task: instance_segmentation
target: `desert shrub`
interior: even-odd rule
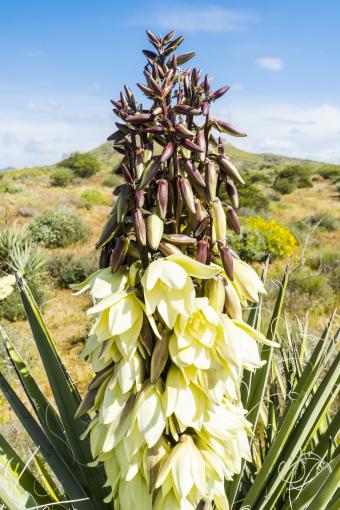
[[[251,209],[256,212],[261,211],[266,211],[269,207],[269,200],[263,192],[256,185],[252,184],[247,186],[239,187],[238,189],[240,208],[244,208]]]
[[[90,177],[98,172],[100,168],[100,163],[98,159],[93,155],[89,153],[85,153],[75,152],[65,159],[59,163],[59,166],[66,167],[72,169],[74,173],[78,176],[82,178]]]
[[[107,176],[103,179],[102,184],[103,186],[110,187],[114,188],[118,183],[118,179],[116,175],[111,174],[107,174]]]
[[[66,187],[67,186],[73,182],[75,176],[73,171],[69,168],[62,167],[58,167],[54,172],[51,177],[51,181],[50,182],[52,186]]]
[[[340,264],[338,250],[329,248],[324,251],[319,250],[308,257],[306,261],[307,265],[312,269],[326,273],[333,273],[337,268]]]
[[[109,200],[102,192],[98,190],[93,188],[90,188],[85,190],[80,194],[79,198],[79,202],[81,206],[86,208],[89,209],[93,206],[96,205],[107,205],[109,204]]]
[[[83,257],[79,258],[75,253],[69,253],[65,254],[61,254],[53,256],[49,259],[48,266],[49,275],[54,279],[56,285],[60,288],[68,288],[70,284],[78,283],[85,279],[98,268],[97,267],[95,257]]]
[[[289,229],[272,220],[268,221],[260,217],[250,217],[245,219],[243,227],[240,236],[233,235],[229,238],[232,246],[242,259],[250,262],[263,261],[270,255],[271,260],[290,255],[297,243],[294,237],[291,233]]]
[[[340,167],[339,165],[329,164],[325,164],[316,172],[324,178],[332,181],[335,182],[339,181],[340,177]]]
[[[11,194],[17,194],[21,192],[22,190],[22,188],[14,183],[8,182],[2,182],[4,183],[0,183],[0,192]]]
[[[32,237],[36,242],[41,243],[45,246],[51,248],[60,247],[64,247],[77,242],[83,242],[88,238],[89,230],[78,215],[73,212],[63,208],[49,209],[36,217],[30,224],[30,230]]]
[[[297,188],[312,187],[312,173],[311,168],[307,165],[296,164],[294,165],[289,165],[283,168],[277,175],[275,179],[273,184],[273,188],[277,191],[282,194],[288,194],[292,192]]]
[[[46,296],[46,287],[45,283],[46,271],[46,257],[42,248],[30,239],[30,233],[27,227],[18,227],[12,226],[3,230],[0,234],[0,274],[3,275],[17,273],[24,277],[30,285],[33,294],[39,305],[43,302]],[[12,321],[23,319],[25,316],[18,293],[15,289],[8,297],[0,301],[0,318]]]
[[[334,231],[338,229],[339,227],[339,223],[338,219],[333,216],[329,213],[325,212],[321,213],[316,213],[306,218],[305,222],[311,226],[318,225],[322,228],[323,228],[329,231]]]
[[[306,267],[302,267],[302,268],[298,270],[293,272],[289,281],[288,285],[288,289],[292,292],[303,294],[307,294],[311,296],[320,296],[327,293],[328,288],[327,281],[324,275],[320,273],[314,271]]]
[[[258,183],[256,182],[263,183],[269,183],[271,182],[271,178],[269,174],[262,171],[254,171],[256,172],[251,172],[247,177],[247,184],[250,183]]]

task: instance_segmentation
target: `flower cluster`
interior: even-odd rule
[[[94,305],[87,311],[93,322],[82,357],[91,362],[95,376],[77,414],[90,411],[94,417],[88,429],[94,463],[104,463],[109,491],[107,501],[113,501],[115,510],[194,510],[198,508],[225,510],[229,507],[223,484],[240,470],[242,459],[250,459],[248,435],[252,432],[240,399],[240,383],[243,370],[254,370],[263,365],[258,350],[258,342],[273,344],[242,320],[242,310],[248,301],[257,302],[260,294],[265,292],[261,281],[252,268],[240,260],[226,243],[228,226],[236,233],[241,232],[237,214],[238,201],[235,182],[243,182],[237,170],[224,153],[223,141],[213,138],[212,128],[237,136],[244,135],[227,123],[210,117],[210,105],[229,90],[227,86],[212,92],[209,76],[200,81],[201,71],[179,67],[195,54],[190,53],[169,57],[184,39],[171,32],[161,39],[148,32],[148,38],[158,52],[144,50],[148,62],[144,70],[147,83],[138,86],[153,103],[149,110],[143,110],[127,86],[114,105],[115,112],[123,122],[116,122],[118,130],[109,137],[123,157],[119,170],[125,180],[114,192],[118,199],[97,244],[101,250],[99,270],[74,289],[79,293],[89,291]],[[231,203],[223,203],[219,197],[223,186]]]

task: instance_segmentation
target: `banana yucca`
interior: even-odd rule
[[[295,342],[288,327],[285,342],[277,343],[277,328],[288,278],[286,270],[266,335],[260,332],[265,273],[262,279],[226,245],[227,225],[239,234],[236,183],[244,180],[225,154],[223,141],[214,139],[214,129],[236,136],[245,136],[230,124],[210,117],[210,105],[228,91],[227,85],[213,92],[209,75],[201,79],[201,71],[182,67],[195,53],[173,54],[184,39],[171,32],[162,38],[147,32],[155,51],[146,50],[145,83],[138,86],[152,103],[148,110],[139,105],[128,86],[112,104],[119,119],[116,130],[109,138],[123,158],[118,170],[124,180],[113,193],[118,198],[96,246],[101,249],[99,270],[82,283],[73,287],[77,294],[88,291],[94,304],[87,310],[92,324],[82,357],[90,362],[95,375],[82,402],[57,352],[25,282],[18,277],[18,287],[54,395],[57,412],[42,393],[3,330],[3,341],[37,418],[28,411],[1,373],[0,387],[40,450],[34,458],[39,465],[40,477],[30,472],[3,437],[0,444],[3,461],[11,468],[0,491],[0,497],[9,508],[47,508],[53,504],[61,508],[133,510],[200,510],[308,508],[336,508],[336,478],[339,468],[339,456],[334,443],[339,417],[331,418],[331,406],[335,399],[340,366],[334,356],[335,342],[329,340],[333,317],[305,367],[306,342]],[[7,482],[19,475],[22,483],[15,487],[23,503],[11,507],[12,495]],[[302,460],[307,453],[306,461],[314,472],[313,476],[304,475]],[[43,456],[61,484],[57,484],[39,454]],[[248,303],[254,304],[245,318]],[[280,354],[283,369],[276,359]],[[294,351],[294,363],[288,351]]]

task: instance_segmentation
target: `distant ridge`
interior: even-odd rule
[[[7,166],[9,167],[0,168],[0,172],[5,172],[11,170],[15,170],[16,168],[11,166]]]

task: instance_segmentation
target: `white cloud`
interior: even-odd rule
[[[132,25],[153,25],[165,29],[174,29],[189,32],[235,32],[247,30],[249,24],[258,18],[253,12],[244,10],[228,9],[219,6],[195,7],[179,3],[175,3],[168,7],[160,7],[158,11],[154,13],[150,12],[138,15],[130,21]]]
[[[284,63],[282,59],[278,57],[262,57],[255,60],[256,64],[261,68],[273,71],[278,71],[282,70],[285,64]]]
[[[234,124],[248,134],[247,138],[241,139],[227,138],[235,145],[246,150],[257,152],[270,152],[298,158],[340,163],[340,138],[339,134],[340,122],[340,105],[326,104],[328,103],[307,106],[303,105],[267,102],[257,99],[253,99],[249,101],[237,101],[219,109],[218,115]]]
[[[58,103],[55,100],[51,99],[47,99],[43,101],[30,101],[26,104],[26,108],[31,111],[37,113],[52,113],[56,111],[58,107]]]

